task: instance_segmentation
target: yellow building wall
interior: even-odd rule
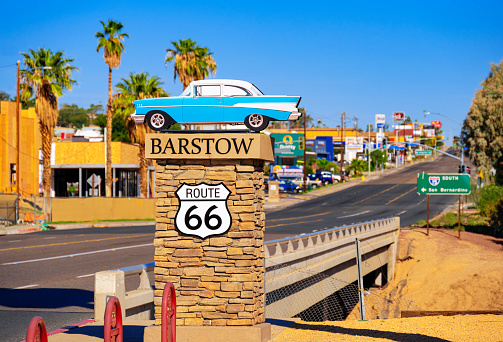
[[[105,220],[146,219],[154,219],[156,199],[152,198],[148,199],[136,198],[115,198],[94,197],[90,198],[52,198],[52,222],[79,222]]]
[[[35,109],[33,107],[25,110],[21,110],[20,153],[21,186],[20,189],[23,196],[28,196],[39,193],[39,150],[41,146],[41,139]],[[16,185],[11,183],[10,176],[10,164],[17,164],[17,130],[16,103],[9,101],[0,101],[0,192],[8,193],[17,191]]]
[[[328,136],[334,137],[334,141],[341,141],[341,136],[342,130],[335,128],[306,128],[306,139],[311,140],[317,137]],[[343,133],[343,137],[359,137],[368,138],[368,132],[361,132],[352,128],[346,128]],[[291,134],[296,133],[303,134],[304,130],[301,128],[295,129],[268,129],[271,133],[286,134]],[[370,132],[371,139],[375,139],[376,135],[376,132]],[[392,136],[394,132],[384,132],[386,136]]]
[[[54,160],[56,165],[90,165],[105,164],[105,142],[55,142],[55,155]],[[139,147],[135,145],[119,142],[112,142],[112,164],[133,164],[138,165],[138,157]]]

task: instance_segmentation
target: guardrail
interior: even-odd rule
[[[394,270],[394,261],[396,253],[396,245],[400,223],[399,217],[388,218],[338,227],[315,233],[269,241],[264,244],[266,273],[266,293],[272,292],[280,288],[301,280],[317,272],[323,272],[338,263],[344,262],[355,257],[354,242],[356,237],[363,242],[372,242],[363,246],[363,255],[374,249],[389,248],[389,260],[378,260],[388,264],[388,270]],[[98,272],[95,277],[95,320],[101,320],[104,315],[107,297],[116,296],[122,304],[122,316],[127,320],[141,320],[153,318],[154,304],[154,292],[150,285],[146,272],[154,269],[154,262],[149,264],[133,266],[115,270]],[[124,276],[140,274],[140,284],[139,289],[125,293]],[[297,272],[301,268],[307,268],[310,272]],[[390,271],[387,276],[391,280],[394,272]]]
[[[121,310],[122,316],[126,321],[133,320],[148,320],[153,319],[154,311],[154,291],[151,286],[148,278],[147,271],[152,271],[154,268],[154,263],[149,263],[117,269],[95,273],[94,312],[94,316],[97,321],[103,321],[107,302],[109,297],[114,296],[118,298],[121,304]],[[126,292],[125,281],[125,276],[140,275],[140,283],[137,289],[132,291]]]

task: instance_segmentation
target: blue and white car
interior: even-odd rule
[[[192,81],[180,96],[172,97],[153,98],[134,101],[135,111],[131,116],[137,124],[146,122],[150,128],[156,131],[166,130],[175,123],[192,124],[218,124],[222,123],[233,124],[245,124],[248,129],[258,132],[266,128],[270,121],[295,121],[302,115],[298,110],[301,96],[280,96],[264,95],[259,89],[249,82],[237,80],[215,79],[206,79],[208,80]]]

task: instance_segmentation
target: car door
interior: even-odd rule
[[[241,87],[230,85],[223,85],[223,99],[224,103],[223,120],[226,122],[243,122],[244,118],[250,113],[250,109],[239,105],[249,103],[250,100],[253,100],[251,93],[245,89]]]
[[[183,99],[183,123],[215,123],[222,122],[223,118],[223,102],[221,94],[221,85],[208,84],[210,85],[195,85],[192,96]]]

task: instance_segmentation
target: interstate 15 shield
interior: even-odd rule
[[[228,231],[231,226],[232,220],[226,201],[231,192],[223,183],[216,185],[210,185],[204,183],[197,185],[192,185],[184,184],[177,189],[175,193],[181,203],[175,217],[175,227],[181,234],[196,236],[203,239],[209,236],[222,234]]]
[[[437,186],[440,182],[440,177],[438,176],[430,176],[429,179],[429,183],[433,186]]]

